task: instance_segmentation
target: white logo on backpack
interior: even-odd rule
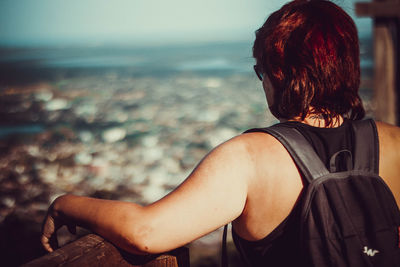
[[[372,257],[373,256],[377,253],[379,253],[379,252],[378,250],[368,249],[368,247],[366,246],[364,246],[364,250],[363,253],[367,254],[367,255]]]

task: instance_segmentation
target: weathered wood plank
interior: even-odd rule
[[[373,2],[360,2],[355,4],[355,12],[357,16],[362,17],[399,17],[400,19],[400,2],[396,1],[377,1]]]
[[[160,255],[139,256],[130,254],[117,249],[116,247],[99,236],[93,234],[89,234],[59,249],[40,258],[34,260],[22,266],[25,267],[31,267],[46,266],[50,267],[55,266],[63,266],[67,267],[74,266],[93,266],[97,267],[110,266],[133,267],[189,267],[189,253],[187,248],[183,247],[167,253]]]

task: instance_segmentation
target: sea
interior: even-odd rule
[[[215,42],[213,43],[157,46],[116,45],[112,46],[99,45],[87,46],[43,46],[37,47],[15,46],[0,46],[0,85],[5,86],[15,84],[24,84],[42,80],[50,80],[87,75],[94,73],[101,74],[112,71],[116,71],[120,74],[135,77],[164,77],[179,74],[211,75],[220,76],[238,73],[242,74],[253,73],[252,42]],[[360,48],[362,79],[371,79],[373,64],[372,51],[372,40],[370,36],[364,36],[360,41]]]
[[[99,80],[106,75],[115,75],[119,77],[141,78],[146,77],[157,80],[178,76],[195,76],[201,78],[212,76],[222,78],[233,75],[253,76],[252,42],[214,42],[213,43],[152,46],[118,45],[109,46],[103,45],[81,46],[40,46],[36,47],[22,46],[0,46],[0,92],[13,86],[25,86],[43,82],[49,82],[55,84],[61,81],[99,77]],[[371,84],[373,72],[372,40],[371,36],[367,35],[360,38],[361,78],[361,93],[364,100],[369,101],[372,94]],[[0,138],[15,133],[35,133],[44,130],[43,126],[37,123],[23,122],[15,123],[3,118],[0,122]]]

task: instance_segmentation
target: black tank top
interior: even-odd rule
[[[271,233],[261,240],[255,241],[249,241],[242,238],[235,233],[234,228],[232,231],[232,236],[235,244],[246,266],[277,266],[282,267],[301,266],[301,261],[298,236],[298,225],[300,209],[299,209],[298,200],[291,212],[284,221],[281,222]],[[351,124],[351,120],[345,120],[342,125],[336,128],[322,128],[310,126],[299,122],[285,122],[284,124],[299,130],[309,142],[329,170],[329,158],[338,151],[346,149],[354,153],[353,141],[354,139]],[[301,192],[299,198],[303,195]]]

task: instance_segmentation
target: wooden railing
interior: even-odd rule
[[[184,247],[179,248],[170,252],[159,255],[155,255],[141,256],[129,254],[123,251],[118,249],[113,245],[99,236],[93,234],[89,234],[46,255],[23,265],[23,267],[35,267],[44,266],[48,267],[57,266],[63,266],[67,267],[72,266],[100,266],[141,267],[189,267],[189,252],[188,248]]]
[[[356,15],[360,17],[370,17],[373,19],[374,57],[374,88],[373,104],[375,107],[374,113],[375,119],[400,126],[400,1],[396,0],[374,0],[372,1],[356,3],[355,8]]]

